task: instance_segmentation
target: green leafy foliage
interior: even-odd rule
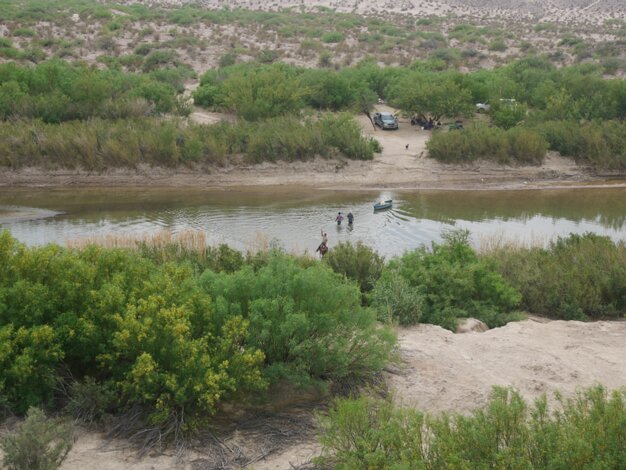
[[[557,395],[558,406],[551,412],[544,395],[530,407],[517,392],[509,388],[494,387],[488,405],[469,416],[456,415],[426,416],[415,409],[395,407],[390,401],[367,398],[339,400],[326,418],[321,418],[322,432],[320,439],[326,450],[319,463],[338,469],[366,468],[389,469],[482,468],[525,468],[542,469],[565,468],[619,468],[626,458],[626,391],[615,391],[610,394],[599,386],[581,391],[575,398],[566,400]]]
[[[384,259],[373,250],[360,241],[354,245],[349,242],[342,242],[329,251],[325,259],[332,270],[347,277],[349,279],[356,281],[359,285],[361,292],[365,293],[371,291],[382,272],[384,265]]]
[[[536,131],[541,133],[549,143],[551,149],[558,151],[562,154],[573,157],[578,163],[592,167],[619,170],[626,168],[626,123],[618,121],[581,123],[570,121],[546,121]]]
[[[132,75],[110,70],[99,71],[83,66],[74,66],[58,60],[53,60],[31,68],[18,66],[12,63],[0,65],[0,120],[19,118],[40,118],[45,122],[54,123],[78,119],[142,116],[148,113],[170,112],[174,110],[176,90],[171,85],[157,80],[147,75]],[[139,101],[147,102],[148,106],[136,106]]]
[[[7,232],[0,233],[0,321],[0,398],[10,410],[22,413],[33,405],[59,406],[54,393],[61,385],[71,390],[67,410],[82,421],[97,421],[107,414],[138,408],[144,410],[151,425],[190,431],[207,422],[223,401],[244,400],[273,383],[286,380],[294,384],[306,385],[365,378],[385,365],[395,339],[389,330],[377,326],[374,312],[361,307],[359,288],[320,263],[306,263],[278,252],[247,261],[224,247],[196,257],[168,246],[151,250],[143,245],[134,250],[108,249],[91,246],[81,250],[71,250],[52,245],[29,249],[16,242]],[[213,267],[200,275],[200,268]]]
[[[0,445],[4,453],[3,466],[10,470],[56,470],[66,457],[72,446],[73,440],[71,425],[61,421],[47,418],[42,410],[36,408],[30,408],[26,418],[13,433],[0,438]]]
[[[241,74],[230,75],[221,85],[221,103],[228,109],[233,111],[246,120],[254,121],[264,118],[273,117],[294,112],[300,109],[303,92],[298,80],[290,69],[281,65],[266,67],[252,68]]]
[[[459,163],[470,162],[482,159],[495,161],[502,164],[512,163],[540,165],[543,161],[549,144],[538,132],[523,128],[515,128],[507,130],[483,126],[473,126],[466,129],[447,132],[437,132],[427,143],[429,156],[445,163]]]
[[[608,238],[592,234],[578,235],[573,234],[566,238],[560,238],[545,248],[515,249],[510,247],[497,250],[486,255],[506,280],[522,294],[522,307],[527,311],[565,319],[582,319],[586,318],[621,317],[626,307],[626,246],[622,243],[614,243]]]
[[[264,387],[260,369],[264,359],[263,352],[246,346],[248,322],[235,315],[217,324],[212,314],[211,299],[199,289],[196,278],[188,265],[167,263],[156,265],[135,252],[102,249],[93,247],[80,251],[64,250],[54,246],[25,249],[4,232],[0,236],[0,253],[9,274],[0,281],[0,322],[3,339],[0,380],[0,393],[8,398],[14,410],[20,412],[35,404],[51,404],[52,393],[61,379],[58,374],[62,362],[77,380],[87,374],[115,391],[118,411],[132,404],[144,405],[149,411],[152,424],[160,424],[184,415],[188,426],[194,426],[200,418],[214,413],[218,402],[237,393]]]
[[[402,325],[412,325],[420,322],[422,318],[422,310],[425,297],[421,292],[410,285],[407,279],[401,276],[398,271],[388,269],[383,271],[382,275],[376,284],[375,288],[371,294],[370,299],[371,304],[376,310],[380,321],[387,323],[395,321]]]
[[[430,114],[436,121],[443,117],[455,117],[461,115],[468,115],[472,111],[474,106],[470,92],[457,84],[453,75],[419,71],[407,74],[391,87],[388,91],[391,102],[404,111],[411,114]]]
[[[387,269],[396,272],[382,277],[386,281],[373,291],[374,306],[380,311],[379,315],[384,318],[389,316],[389,311],[395,307],[400,309],[391,312],[393,317],[404,323],[417,321],[436,324],[452,330],[456,328],[457,318],[474,317],[493,327],[507,323],[504,313],[514,308],[520,301],[520,294],[497,272],[492,264],[480,259],[469,244],[468,233],[464,231],[454,231],[443,235],[445,242],[441,245],[433,244],[432,251],[422,248],[406,253],[401,257],[390,261]],[[407,282],[391,289],[390,283],[394,276],[402,277]],[[409,285],[413,292],[408,290]]]
[[[18,168],[28,165],[37,165],[47,168],[74,168],[95,169],[134,167],[141,163],[172,167],[197,163],[222,164],[233,156],[245,154],[251,162],[286,160],[290,161],[310,159],[318,155],[324,157],[343,155],[349,158],[367,160],[380,148],[377,142],[361,135],[358,123],[349,115],[324,115],[320,119],[299,121],[285,116],[253,123],[246,121],[213,125],[191,125],[175,120],[142,119],[109,121],[97,119],[81,122],[71,122],[54,125],[35,121],[0,123],[0,166]]]
[[[303,269],[295,259],[273,252],[263,265],[255,271],[250,265],[232,274],[206,271],[200,281],[215,301],[217,316],[224,319],[234,314],[241,315],[251,323],[250,345],[264,351],[266,355],[265,375],[273,382],[285,380],[306,385],[323,379],[340,380],[360,378],[383,367],[393,343],[393,336],[389,330],[377,327],[374,313],[360,306],[360,292],[356,285],[346,281],[323,264],[316,263]]]

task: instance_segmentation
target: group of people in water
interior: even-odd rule
[[[315,252],[319,252],[322,259],[328,251],[328,235],[322,228],[321,233],[322,240]],[[348,213],[344,219],[342,212],[338,212],[338,213],[335,219],[337,226],[341,226],[342,223],[345,218],[347,218],[349,228],[352,227],[354,222],[354,216],[352,212],[348,212]]]

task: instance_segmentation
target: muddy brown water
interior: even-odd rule
[[[495,191],[322,191],[313,189],[264,187],[260,189],[196,190],[188,189],[36,189],[0,190],[0,229],[7,229],[18,239],[30,245],[34,245],[114,234],[137,237],[167,230],[175,233],[190,230],[205,231],[208,243],[227,243],[234,248],[246,250],[267,242],[294,252],[313,252],[319,243],[321,228],[328,232],[330,247],[342,241],[362,241],[388,257],[441,239],[442,231],[458,228],[470,230],[475,247],[501,239],[540,243],[571,233],[591,232],[608,236],[615,240],[626,240],[626,188]],[[345,215],[350,210],[356,217],[351,228],[345,222],[339,227],[333,222],[339,210]],[[393,209],[374,213],[373,203],[393,198]]]

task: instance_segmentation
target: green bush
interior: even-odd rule
[[[73,438],[71,426],[61,421],[48,419],[40,409],[30,407],[26,418],[18,427],[16,431],[0,439],[0,445],[4,453],[3,466],[10,470],[56,470],[66,457],[73,444]]]
[[[406,292],[406,286],[398,286],[399,293],[385,294],[391,289],[383,285],[380,290],[376,288],[374,292],[375,303],[382,317],[386,315],[384,310],[397,305],[401,309],[392,312],[393,317],[406,324],[413,319],[425,323],[433,323],[454,331],[459,318],[474,317],[493,327],[507,323],[505,312],[512,310],[520,301],[520,295],[495,269],[493,264],[481,259],[469,245],[468,232],[462,231],[455,231],[444,234],[444,244],[433,244],[431,252],[424,248],[405,253],[402,257],[391,260],[387,268],[406,280],[410,288],[414,290],[413,296]],[[413,307],[421,304],[421,311]]]
[[[29,165],[37,165],[47,168],[72,168],[95,169],[134,167],[141,163],[172,167],[197,163],[222,164],[231,156],[244,154],[253,162],[285,160],[290,161],[310,159],[315,156],[329,157],[341,154],[352,159],[371,159],[378,148],[377,142],[361,135],[358,123],[348,115],[333,116],[327,115],[316,121],[310,120],[300,121],[290,117],[280,117],[255,123],[241,122],[210,125],[192,125],[174,120],[141,119],[108,121],[97,119],[89,121],[64,123],[56,125],[38,122],[0,123],[0,166],[18,168]],[[149,112],[150,108],[145,101],[117,102],[119,109],[109,108],[110,115]]]
[[[613,121],[598,123],[594,122],[581,124],[573,121],[549,121],[542,124],[538,130],[548,142],[551,149],[559,152],[563,155],[573,157],[578,163],[589,165],[595,168],[604,169],[622,170],[626,168],[626,123]]]
[[[114,389],[111,384],[102,384],[97,382],[94,378],[87,376],[82,382],[76,381],[70,385],[69,400],[65,408],[65,410],[77,421],[88,424],[101,422],[107,414],[111,414],[115,411],[117,404],[117,397]]]
[[[252,68],[239,74],[234,74],[225,79],[221,86],[221,102],[227,108],[247,120],[252,121],[297,112],[302,106],[302,98],[304,93],[298,79],[290,69],[279,64],[271,66]]]
[[[361,307],[359,289],[321,263],[307,262],[279,253],[266,254],[264,259],[246,261],[225,247],[192,257],[191,252],[166,246],[159,250],[140,246],[135,250],[107,249],[92,246],[76,251],[52,245],[28,249],[4,232],[0,234],[0,366],[0,395],[3,407],[22,414],[31,406],[60,406],[54,391],[61,389],[70,390],[67,411],[87,422],[100,420],[105,414],[141,410],[151,426],[160,427],[168,438],[175,432],[193,431],[207,422],[224,401],[244,401],[271,384],[286,380],[298,386],[366,378],[384,367],[394,342],[391,331],[377,326],[374,312]],[[216,268],[199,273],[207,265]]]
[[[446,163],[459,163],[476,161],[480,159],[493,160],[502,164],[541,164],[548,148],[548,144],[538,132],[523,128],[517,128],[506,130],[481,126],[476,126],[459,131],[443,132],[435,133],[427,143],[427,147],[430,157]]]
[[[362,136],[360,127],[353,117],[345,113],[338,115],[326,114],[319,122],[319,126],[322,138],[329,146],[333,147],[348,158],[362,160],[372,160],[374,152],[381,151],[381,146],[375,139]]]
[[[264,373],[272,383],[287,379],[291,382],[306,385],[324,380],[338,381],[365,377],[384,366],[393,344],[393,335],[389,330],[377,327],[374,313],[360,306],[360,290],[353,284],[345,281],[323,264],[317,263],[302,268],[296,260],[279,253],[273,253],[258,269],[248,266],[232,274],[206,271],[200,281],[215,301],[217,318],[240,314],[250,322],[250,346],[263,350],[267,358]]]
[[[326,43],[337,43],[342,42],[345,38],[343,34],[337,31],[325,33],[321,36],[321,40]]]
[[[55,246],[27,249],[18,244],[5,232],[0,237],[0,255],[7,274],[0,279],[0,324],[4,347],[0,356],[0,395],[7,396],[14,410],[20,412],[35,404],[50,404],[54,390],[59,386],[61,360],[73,377],[79,380],[85,375],[98,378],[98,383],[113,389],[119,398],[116,410],[121,411],[132,405],[144,406],[149,413],[152,424],[161,425],[174,419],[184,421],[184,427],[189,430],[216,411],[217,403],[237,393],[262,388],[261,367],[264,357],[261,351],[246,347],[248,322],[235,314],[217,324],[212,315],[211,299],[199,289],[196,278],[188,265],[167,263],[156,265],[134,252],[91,247],[81,251],[64,250]]]
[[[522,294],[521,306],[527,311],[558,318],[571,319],[621,317],[626,309],[626,246],[622,243],[614,243],[609,238],[591,234],[579,235],[573,234],[566,238],[560,238],[545,248],[517,249],[509,247],[502,248],[488,254],[487,258],[491,261],[506,280]]]
[[[626,391],[615,391],[610,394],[599,386],[581,391],[575,398],[566,400],[557,395],[557,406],[551,411],[544,395],[530,407],[515,390],[495,387],[486,406],[469,416],[445,414],[439,417],[427,416],[414,409],[396,407],[389,401],[367,398],[338,400],[326,418],[320,418],[322,430],[320,440],[326,453],[318,460],[320,464],[337,469],[374,468],[384,470],[398,469],[481,468],[526,468],[541,469],[570,468],[620,468],[626,460]]]
[[[419,323],[422,318],[422,311],[425,298],[420,291],[412,287],[407,280],[394,270],[384,270],[375,287],[371,294],[370,299],[372,307],[376,309],[378,318],[381,322],[388,323],[396,321],[401,325],[410,325]]]
[[[59,60],[52,60],[33,67],[21,67],[11,63],[0,65],[0,120],[38,118],[46,122],[55,123],[71,120],[84,120],[95,117],[110,118],[130,117],[145,114],[145,109],[140,110],[141,114],[133,114],[134,108],[132,103],[139,99],[146,100],[153,107],[152,112],[172,112],[175,108],[176,89],[172,86],[147,75],[132,75],[113,70],[96,70],[80,65],[71,65]]]
[[[372,290],[375,284],[382,272],[384,265],[384,259],[372,249],[358,241],[355,246],[349,242],[342,242],[329,251],[325,259],[332,270],[347,277],[348,278],[357,282],[362,293],[366,293]]]

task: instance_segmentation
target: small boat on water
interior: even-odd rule
[[[375,204],[374,205],[374,211],[384,210],[392,208],[392,200],[385,200],[387,201],[382,201]]]

